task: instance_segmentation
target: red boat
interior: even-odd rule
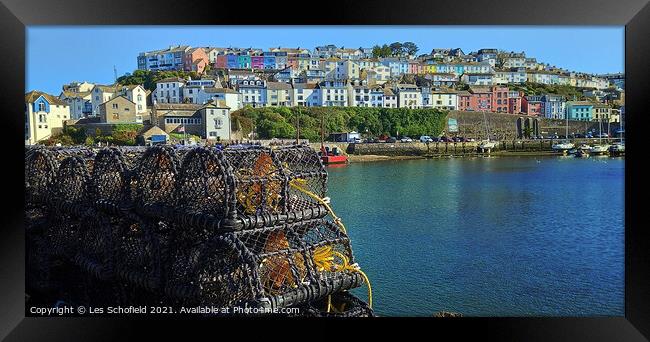
[[[336,165],[347,164],[348,160],[347,156],[340,152],[337,147],[330,149],[329,147],[325,147],[324,142],[324,117],[321,113],[321,145],[320,154],[323,164],[328,165]]]
[[[344,164],[348,162],[347,156],[340,154],[337,148],[331,150],[323,145],[321,145],[320,153],[322,162],[326,165],[335,164]]]

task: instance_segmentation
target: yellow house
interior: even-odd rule
[[[32,91],[25,94],[25,145],[32,145],[50,137],[54,134],[58,133],[62,131],[64,121],[70,119],[70,107],[66,102],[56,97],[46,93],[38,91]]]
[[[436,65],[434,64],[423,64],[422,67],[423,73],[428,74],[436,73]]]

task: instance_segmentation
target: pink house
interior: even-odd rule
[[[251,56],[251,67],[254,69],[264,69],[264,56]]]
[[[457,102],[458,110],[463,111],[469,111],[470,109],[470,100],[471,94],[467,91],[459,91],[457,95]]]
[[[408,73],[413,74],[421,74],[422,72],[422,66],[420,63],[414,62],[409,62],[408,67]]]
[[[492,103],[491,105],[492,111],[499,113],[507,113],[509,104],[508,99],[508,94],[509,90],[507,87],[493,86],[492,89]]]
[[[228,60],[227,55],[217,55],[216,62],[216,68],[227,68],[227,66]]]
[[[532,96],[524,96],[522,99],[522,112],[527,115],[536,116],[543,116],[544,112],[544,104],[542,95],[536,95]]]
[[[513,114],[518,114],[522,113],[522,97],[523,93],[518,91],[509,91],[508,94],[508,113]]]
[[[491,112],[492,110],[492,90],[487,87],[470,87],[470,97],[469,110]]]

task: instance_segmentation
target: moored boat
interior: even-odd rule
[[[589,151],[590,154],[598,155],[607,154],[609,151],[610,145],[604,144],[602,145],[594,145]]]
[[[558,143],[553,145],[552,148],[553,150],[558,151],[566,151],[570,150],[574,148],[574,144],[568,141],[563,141],[565,142]]]
[[[615,155],[621,155],[625,153],[625,143],[623,142],[615,142],[617,143],[612,144],[609,149],[610,154]]]
[[[323,164],[327,165],[336,164],[344,164],[348,162],[347,156],[339,152],[337,148],[330,149],[325,147],[324,145],[321,145],[320,155],[322,160]]]

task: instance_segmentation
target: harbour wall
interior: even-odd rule
[[[534,135],[541,135],[545,136],[552,134],[565,135],[567,123],[566,119],[551,119],[521,115],[495,113],[485,112],[450,111],[447,116],[448,119],[453,118],[457,120],[459,128],[458,136],[470,137],[478,140],[486,138],[486,121],[489,128],[489,132],[497,137],[497,140],[511,140],[517,138],[521,138],[523,132],[526,127],[530,127]],[[575,133],[579,133],[583,134],[587,131],[599,132],[599,122],[595,121],[581,121],[569,120],[568,124],[569,130],[569,134]],[[618,123],[611,123],[608,128],[613,132],[620,128]],[[606,122],[602,122],[602,131],[607,132],[608,126]]]

